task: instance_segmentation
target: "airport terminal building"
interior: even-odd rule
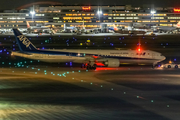
[[[86,28],[100,28],[103,30],[109,27],[113,27],[113,26],[126,28],[134,26],[146,27],[157,26],[172,26],[176,27],[178,22],[180,21],[180,8],[166,7],[167,8],[160,7],[156,7],[152,8],[147,6],[135,7],[131,5],[127,5],[105,6],[75,6],[55,5],[34,5],[29,7],[15,10],[7,10],[1,11],[0,16],[0,30],[10,30],[13,26],[22,29],[27,29],[27,22],[33,26],[49,26],[56,29],[64,29],[67,27],[73,26],[78,27],[83,27],[83,23]]]

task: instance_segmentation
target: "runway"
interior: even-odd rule
[[[63,119],[68,120],[77,119],[96,120],[103,119],[107,120],[111,119],[116,120],[122,119],[149,120],[156,119],[160,120],[179,119],[180,101],[179,103],[180,98],[179,93],[180,92],[179,69],[152,69],[149,67],[131,67],[109,68],[99,68],[95,71],[89,71],[76,67],[58,67],[44,66],[30,65],[22,68],[10,67],[12,68],[6,67],[0,69],[0,97],[0,119],[28,119],[40,119],[44,120],[49,119]]]
[[[124,120],[128,119],[139,120],[179,120],[180,98],[179,91],[180,93],[179,78],[180,69],[152,69],[151,66],[140,66],[122,65],[118,68],[106,68],[100,67],[95,71],[87,71],[79,67],[80,65],[72,63],[72,65],[69,63],[44,63],[40,61],[32,60],[11,56],[11,51],[19,51],[13,36],[1,36],[0,39],[0,96],[0,119],[37,120],[45,120],[49,119],[54,120],[58,119],[67,120],[111,120]],[[160,36],[156,37],[130,36],[105,36],[101,37],[89,36],[59,36],[48,36],[42,37],[40,36],[28,37],[36,47],[43,49],[51,49],[55,48],[60,49],[66,48],[73,49],[113,49],[117,47],[124,49],[136,49],[140,41],[142,49],[148,49],[160,52],[168,58],[162,63],[167,63],[170,59],[176,63],[180,63],[179,49],[180,42],[178,40],[180,36]],[[92,42],[86,44],[88,38]],[[83,42],[83,46],[79,44]]]

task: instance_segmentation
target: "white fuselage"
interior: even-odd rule
[[[48,51],[51,53],[49,54],[46,53],[46,54],[35,52],[37,53],[30,53],[28,52],[26,53],[12,52],[13,55],[27,58],[31,59],[38,60],[46,62],[68,62],[83,63],[96,60],[96,61],[101,62],[105,61],[108,59],[119,59],[120,63],[130,63],[147,64],[151,64],[159,62],[165,60],[165,57],[161,55],[161,53],[156,52],[148,50],[141,51],[131,50],[86,50],[88,49],[82,50],[72,49],[66,50],[40,50],[43,51]],[[52,52],[56,52],[59,54],[52,54]]]

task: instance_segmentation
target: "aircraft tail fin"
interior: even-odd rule
[[[180,28],[180,20],[177,24],[177,28]]]
[[[28,21],[26,21],[27,25],[27,28],[30,28],[31,27]]]
[[[18,29],[13,29],[13,30],[15,37],[16,40],[18,44],[19,48],[21,52],[26,51],[33,51],[37,50],[35,46],[30,42],[28,38],[21,33]]]

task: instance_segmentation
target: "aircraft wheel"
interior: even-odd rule
[[[168,68],[171,68],[171,65],[168,65]]]
[[[178,67],[178,65],[175,65],[176,70]]]

